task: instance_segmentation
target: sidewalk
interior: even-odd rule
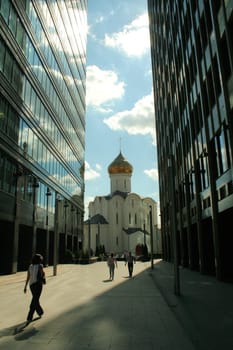
[[[23,290],[25,278],[25,273],[19,273],[13,276],[0,276],[0,301],[1,305],[0,330],[0,350],[39,350],[43,349],[50,350],[179,350],[195,350],[181,326],[164,300],[150,275],[150,264],[139,262],[135,263],[133,279],[128,277],[128,271],[123,262],[119,262],[115,274],[114,281],[109,281],[109,272],[105,261],[89,265],[59,265],[57,276],[53,278],[51,268],[46,269],[47,281],[42,294],[41,303],[45,312],[42,318],[31,323],[25,328],[25,320],[31,298],[30,293],[23,295]]]
[[[89,265],[58,265],[58,275],[53,277],[53,267],[46,268],[47,283],[44,288],[41,299],[41,303],[44,308],[45,313],[42,319],[36,320],[25,328],[25,320],[31,298],[30,292],[24,295],[23,289],[26,276],[26,272],[21,272],[14,275],[0,276],[0,306],[1,310],[0,325],[0,350],[37,350],[41,349],[52,350],[213,350],[233,350],[233,285],[221,283],[214,278],[184,269],[180,270],[181,291],[182,295],[178,298],[173,293],[173,265],[162,261],[156,260],[153,271],[150,267],[150,262],[145,263],[137,262],[134,268],[134,275],[132,279],[128,277],[128,272],[123,262],[119,262],[114,281],[110,281],[106,262],[100,262]]]
[[[174,293],[174,276],[173,265],[164,261],[160,261],[159,263],[154,265],[154,270],[150,273],[157,287],[163,296],[166,303],[191,340],[195,348],[199,350],[217,350],[221,349],[228,350],[233,350],[233,285],[221,282],[214,277],[203,275],[188,269],[180,268],[180,286],[181,296],[177,297]]]

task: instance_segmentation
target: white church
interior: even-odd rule
[[[141,255],[141,247],[146,245],[149,253],[151,252],[151,240],[153,243],[153,254],[161,254],[161,244],[160,231],[157,224],[157,204],[152,198],[146,197],[144,198],[137,194],[131,191],[131,178],[133,171],[133,167],[124,157],[121,152],[109,166],[108,171],[110,178],[110,194],[103,196],[99,196],[95,197],[94,201],[89,203],[89,217],[84,224],[83,251],[91,251],[95,254],[97,247],[103,246],[107,254],[112,252],[121,256],[125,251],[130,251],[135,255]]]

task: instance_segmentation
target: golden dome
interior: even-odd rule
[[[120,153],[110,165],[109,164],[108,170],[109,174],[116,174],[120,173],[131,174],[133,170],[133,168],[131,164],[126,160],[120,152]]]

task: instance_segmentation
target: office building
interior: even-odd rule
[[[148,0],[148,7],[150,23],[151,50],[156,120],[160,189],[161,223],[164,259],[170,261],[175,260],[177,255],[179,264],[204,273],[215,275],[219,280],[233,281],[232,257],[233,245],[232,219],[233,215],[233,54],[233,2],[225,0],[188,0],[160,1]]]
[[[54,264],[65,261],[67,251],[74,252],[79,249],[82,233],[84,181],[85,119],[85,100],[87,5],[86,0],[47,1],[43,0],[0,0],[0,231],[0,273],[10,273],[27,268],[33,253],[37,252],[43,255],[45,264]]]

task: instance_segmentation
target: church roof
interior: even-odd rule
[[[104,216],[100,214],[97,214],[91,217],[91,218],[85,221],[85,223],[89,223],[89,221],[90,219],[90,224],[108,224],[108,223]]]
[[[106,200],[109,200],[113,198],[114,196],[118,195],[124,198],[125,199],[128,195],[130,193],[126,192],[123,192],[118,190],[106,196],[105,197]]]
[[[122,154],[121,151],[119,154],[109,166],[108,169],[109,174],[120,174],[118,173],[132,174],[133,170],[133,168],[132,166],[126,159]]]
[[[131,234],[138,232],[143,232],[141,233],[149,234],[148,231],[145,230],[145,232],[142,228],[138,227],[130,227],[126,229],[124,228],[123,227],[123,231],[127,233],[126,234],[130,235]]]

